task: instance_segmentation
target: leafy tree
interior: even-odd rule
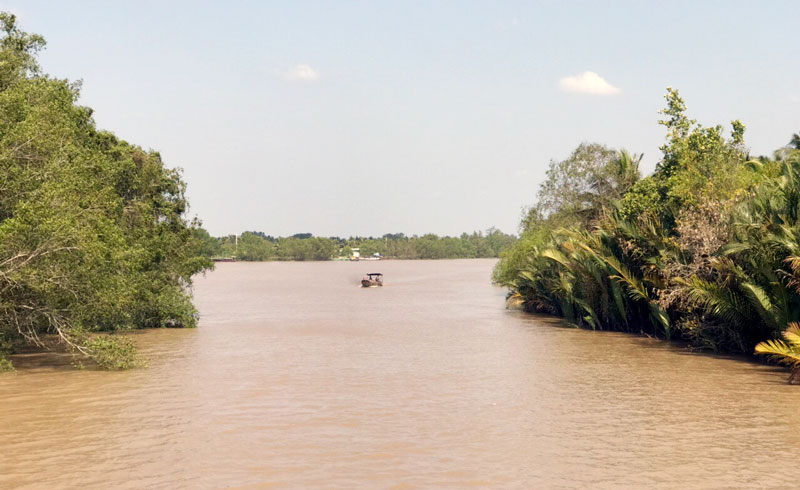
[[[14,82],[39,74],[39,66],[35,56],[45,47],[46,43],[41,35],[27,33],[19,29],[15,15],[0,11],[0,28],[4,37],[0,41],[0,90],[5,89]]]
[[[546,179],[539,188],[536,205],[530,208],[523,220],[523,230],[546,223],[553,228],[564,226],[585,226],[600,218],[612,208],[640,178],[639,164],[641,160],[641,155],[632,155],[624,150],[618,152],[599,144],[582,143],[564,161],[552,161],[546,175]]]
[[[7,352],[26,344],[47,348],[62,345],[107,367],[132,366],[134,352],[121,337],[98,337],[98,332],[165,326],[195,326],[197,316],[187,291],[193,275],[210,267],[206,240],[199,228],[199,222],[186,218],[185,185],[178,170],[166,168],[158,153],[139,148],[96,128],[89,109],[76,104],[80,86],[41,75],[34,55],[45,46],[42,37],[21,32],[13,15],[0,13],[2,32],[0,43],[0,337]]]
[[[236,257],[241,260],[252,261],[259,261],[268,260],[275,255],[275,247],[272,242],[252,232],[244,232],[240,237],[238,241],[238,246],[236,252]]]
[[[596,216],[595,205],[602,198],[597,189],[603,185],[598,182],[605,169],[615,158],[616,152],[602,145],[581,143],[566,160],[552,161],[546,175],[546,179],[541,185],[537,196],[538,201],[533,212],[548,219],[567,225],[575,225],[579,223],[586,223]]]

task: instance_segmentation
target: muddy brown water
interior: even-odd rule
[[[406,488],[682,488],[795,488],[800,453],[800,387],[786,386],[784,371],[740,360],[698,354],[644,338],[559,327],[556,321],[504,309],[504,291],[489,284],[492,260],[388,261],[376,263],[224,263],[196,281],[195,296],[202,318],[198,329],[149,331],[135,335],[150,368],[123,372],[77,371],[21,358],[18,372],[0,376],[0,488]],[[386,287],[359,289],[359,280],[365,272],[384,272]]]

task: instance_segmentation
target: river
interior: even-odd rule
[[[787,386],[783,370],[741,360],[700,354],[642,337],[566,328],[556,320],[504,309],[504,291],[489,284],[493,260],[347,262],[343,263],[220,263],[215,271],[196,279],[195,296],[201,319],[198,329],[146,331],[133,335],[150,367],[122,372],[67,369],[40,356],[18,357],[18,371],[0,377],[0,488],[342,488],[528,488],[659,489],[788,488],[796,485],[800,440],[800,387]],[[365,272],[384,272],[387,284],[381,288],[360,289],[357,282]]]

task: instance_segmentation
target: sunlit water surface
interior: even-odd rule
[[[556,321],[504,309],[504,291],[489,284],[492,260],[388,261],[373,263],[223,263],[195,284],[195,299],[202,317],[198,329],[146,331],[133,337],[149,361],[149,368],[123,372],[81,371],[54,366],[37,358],[18,358],[19,371],[0,377],[0,488],[463,488],[640,488],[657,489],[790,488],[797,485],[800,444],[800,388],[786,385],[783,371],[749,362],[697,354],[644,338],[560,327]],[[386,287],[359,289],[360,276],[372,271],[385,273]]]

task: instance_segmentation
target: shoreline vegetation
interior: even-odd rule
[[[143,149],[96,127],[90,108],[77,104],[81,84],[43,74],[35,58],[45,45],[43,37],[19,30],[14,14],[0,13],[0,218],[0,370],[14,369],[6,355],[25,349],[64,350],[75,355],[75,366],[82,367],[84,362],[108,369],[130,368],[140,363],[131,339],[107,334],[142,328],[196,326],[197,317],[189,292],[193,275],[209,269],[214,263],[203,255],[199,221],[188,218],[185,185],[179,170],[167,168],[158,152]]]
[[[215,260],[260,261],[318,261],[380,258],[389,259],[408,259],[496,258],[516,242],[517,237],[501,232],[493,227],[484,232],[464,233],[458,237],[440,236],[433,234],[407,236],[403,233],[387,234],[380,237],[315,237],[310,233],[302,233],[287,237],[273,237],[260,232],[245,232],[240,235],[213,237],[201,229],[197,232],[203,243],[203,254]]]
[[[509,288],[508,304],[521,306],[524,310],[560,316],[583,328],[641,333],[665,339],[684,340],[699,349],[764,356],[793,367],[789,382],[800,382],[800,329],[794,322],[800,321],[800,134],[793,134],[788,144],[768,156],[751,156],[744,142],[745,126],[738,120],[732,121],[727,138],[721,125],[705,127],[687,116],[686,105],[676,89],[668,88],[660,122],[666,129],[666,141],[654,173],[642,179],[639,168],[640,156],[594,143],[582,143],[564,161],[552,161],[537,196],[537,202],[523,214],[520,239],[503,254],[492,275],[495,282]]]

